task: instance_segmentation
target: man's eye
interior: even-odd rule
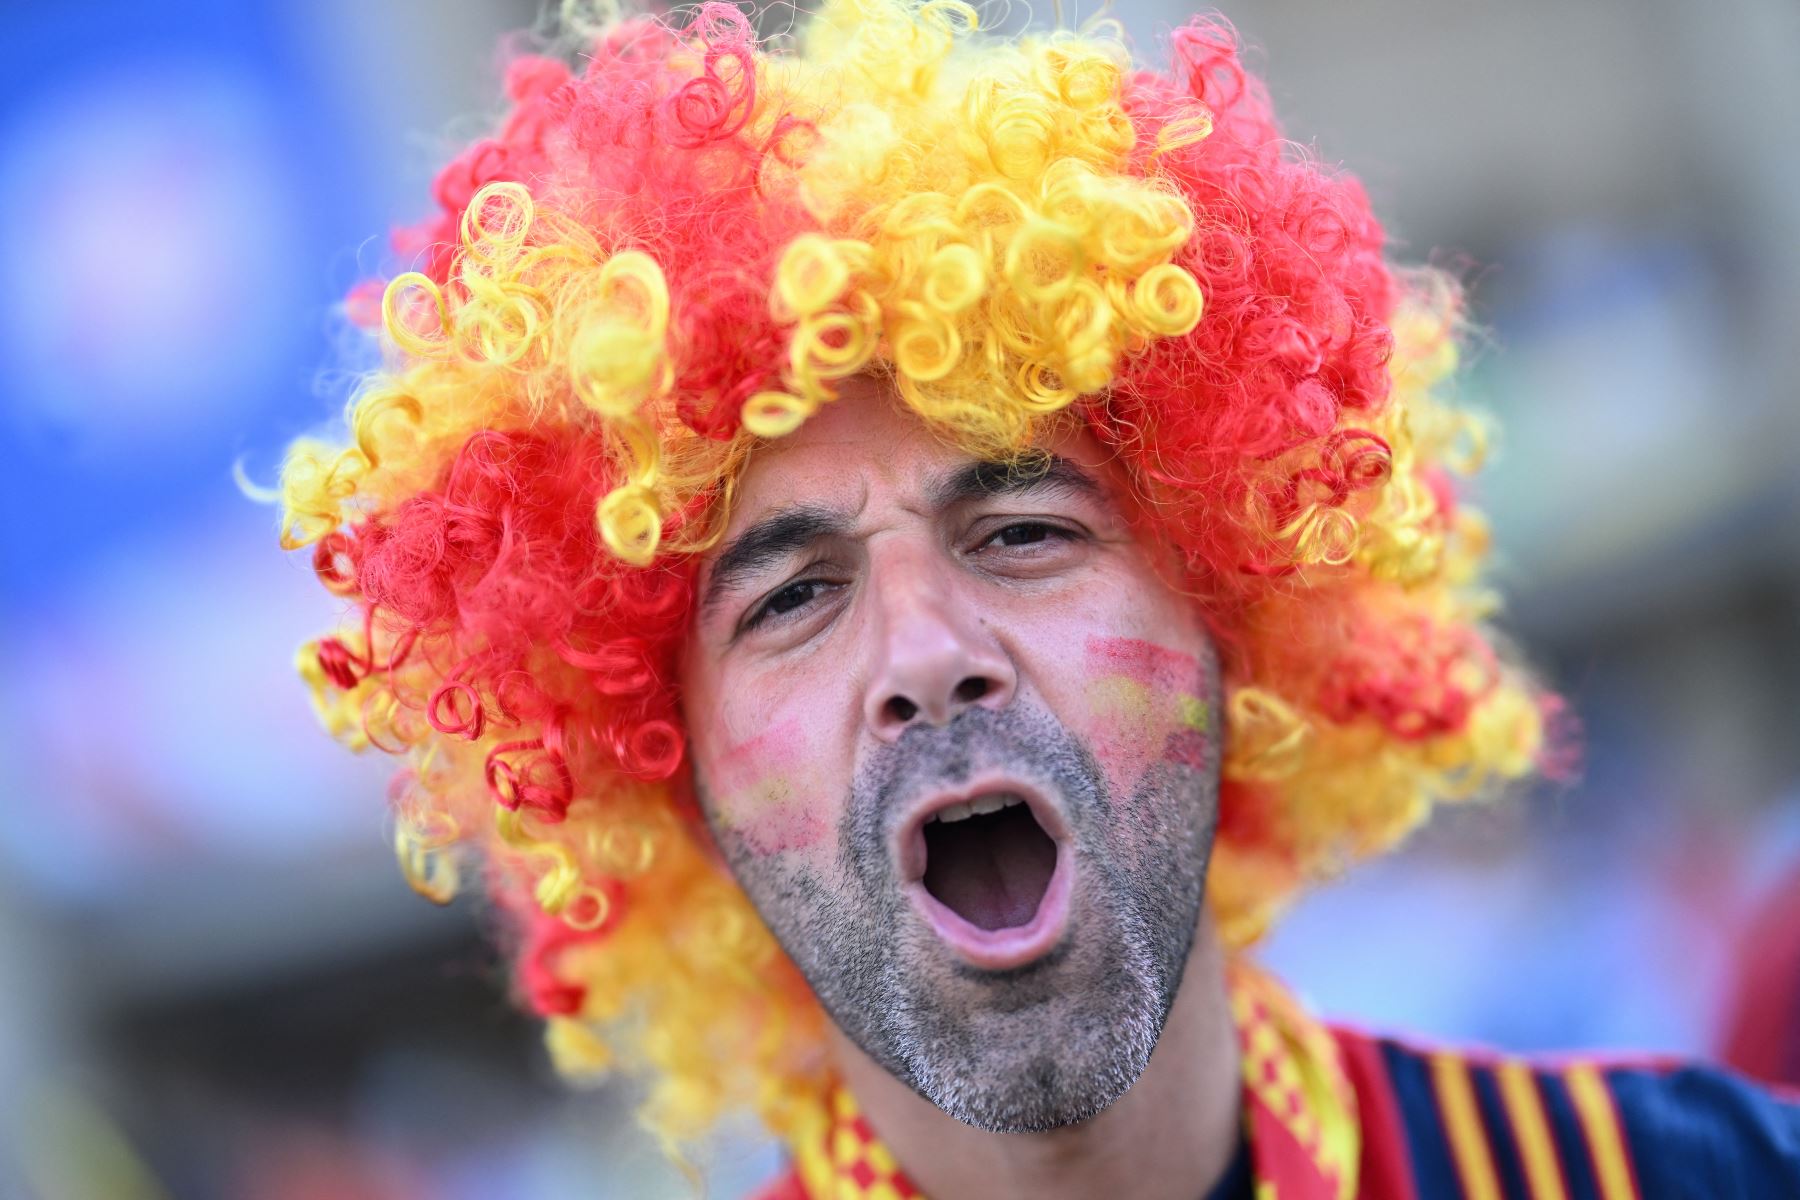
[[[1000,529],[987,539],[984,545],[997,545],[1007,547],[1019,547],[1033,544],[1056,538],[1069,538],[1071,534],[1061,527],[1042,522],[1016,522]]]
[[[813,601],[829,584],[824,580],[806,579],[787,584],[768,597],[753,613],[745,624],[745,628],[754,628],[770,618],[778,618],[801,608]]]

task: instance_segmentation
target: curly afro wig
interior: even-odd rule
[[[552,1056],[570,1074],[621,1068],[647,1077],[646,1121],[673,1147],[704,1132],[724,1109],[749,1108],[782,1133],[814,1111],[828,1085],[817,1003],[711,851],[691,795],[674,667],[692,617],[697,557],[716,542],[747,452],[796,429],[853,375],[882,376],[921,420],[973,454],[1019,456],[1055,421],[1079,421],[1118,457],[1148,536],[1178,549],[1182,580],[1225,653],[1227,743],[1209,904],[1228,943],[1250,943],[1300,887],[1396,843],[1440,801],[1469,797],[1536,769],[1554,702],[1493,648],[1482,521],[1459,500],[1457,479],[1481,456],[1481,427],[1440,394],[1457,361],[1459,293],[1440,273],[1396,271],[1359,183],[1294,152],[1226,25],[1201,19],[1172,32],[1166,71],[1136,66],[1115,27],[996,39],[961,0],[829,0],[796,35],[762,43],[737,7],[705,2],[681,18],[619,18],[585,29],[576,61],[518,56],[506,72],[509,113],[437,177],[437,214],[395,237],[416,266],[363,297],[386,354],[349,403],[347,437],[297,441],[283,466],[284,545],[311,548],[317,575],[351,610],[341,630],[301,649],[298,663],[329,729],[353,748],[377,747],[401,761],[391,791],[400,864],[416,888],[440,901],[477,879],[501,914],[520,1001],[545,1017]]]

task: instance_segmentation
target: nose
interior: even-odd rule
[[[978,705],[999,709],[1011,703],[1017,676],[1010,659],[985,626],[975,600],[958,589],[954,564],[938,561],[942,554],[923,549],[890,548],[887,554],[872,555],[867,590],[873,612],[874,664],[864,700],[865,723],[878,738],[892,742],[915,723],[943,724],[967,707]]]

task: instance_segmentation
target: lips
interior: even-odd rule
[[[1013,970],[1047,954],[1059,942],[1068,919],[1072,866],[1061,816],[1040,792],[1018,781],[990,777],[958,791],[931,797],[903,824],[898,848],[905,890],[922,917],[947,946],[970,965],[987,970]]]

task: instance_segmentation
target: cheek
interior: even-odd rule
[[[815,851],[829,844],[835,793],[827,777],[829,761],[820,731],[797,715],[778,714],[753,736],[732,743],[719,728],[710,732],[707,743],[722,747],[701,770],[707,783],[711,819],[720,838],[756,858]]]
[[[1081,659],[1083,713],[1087,722],[1086,734],[1116,796],[1126,794],[1151,768],[1163,762],[1202,770],[1208,766],[1215,727],[1211,665],[1194,654],[1139,638],[1094,635],[1086,638]]]

